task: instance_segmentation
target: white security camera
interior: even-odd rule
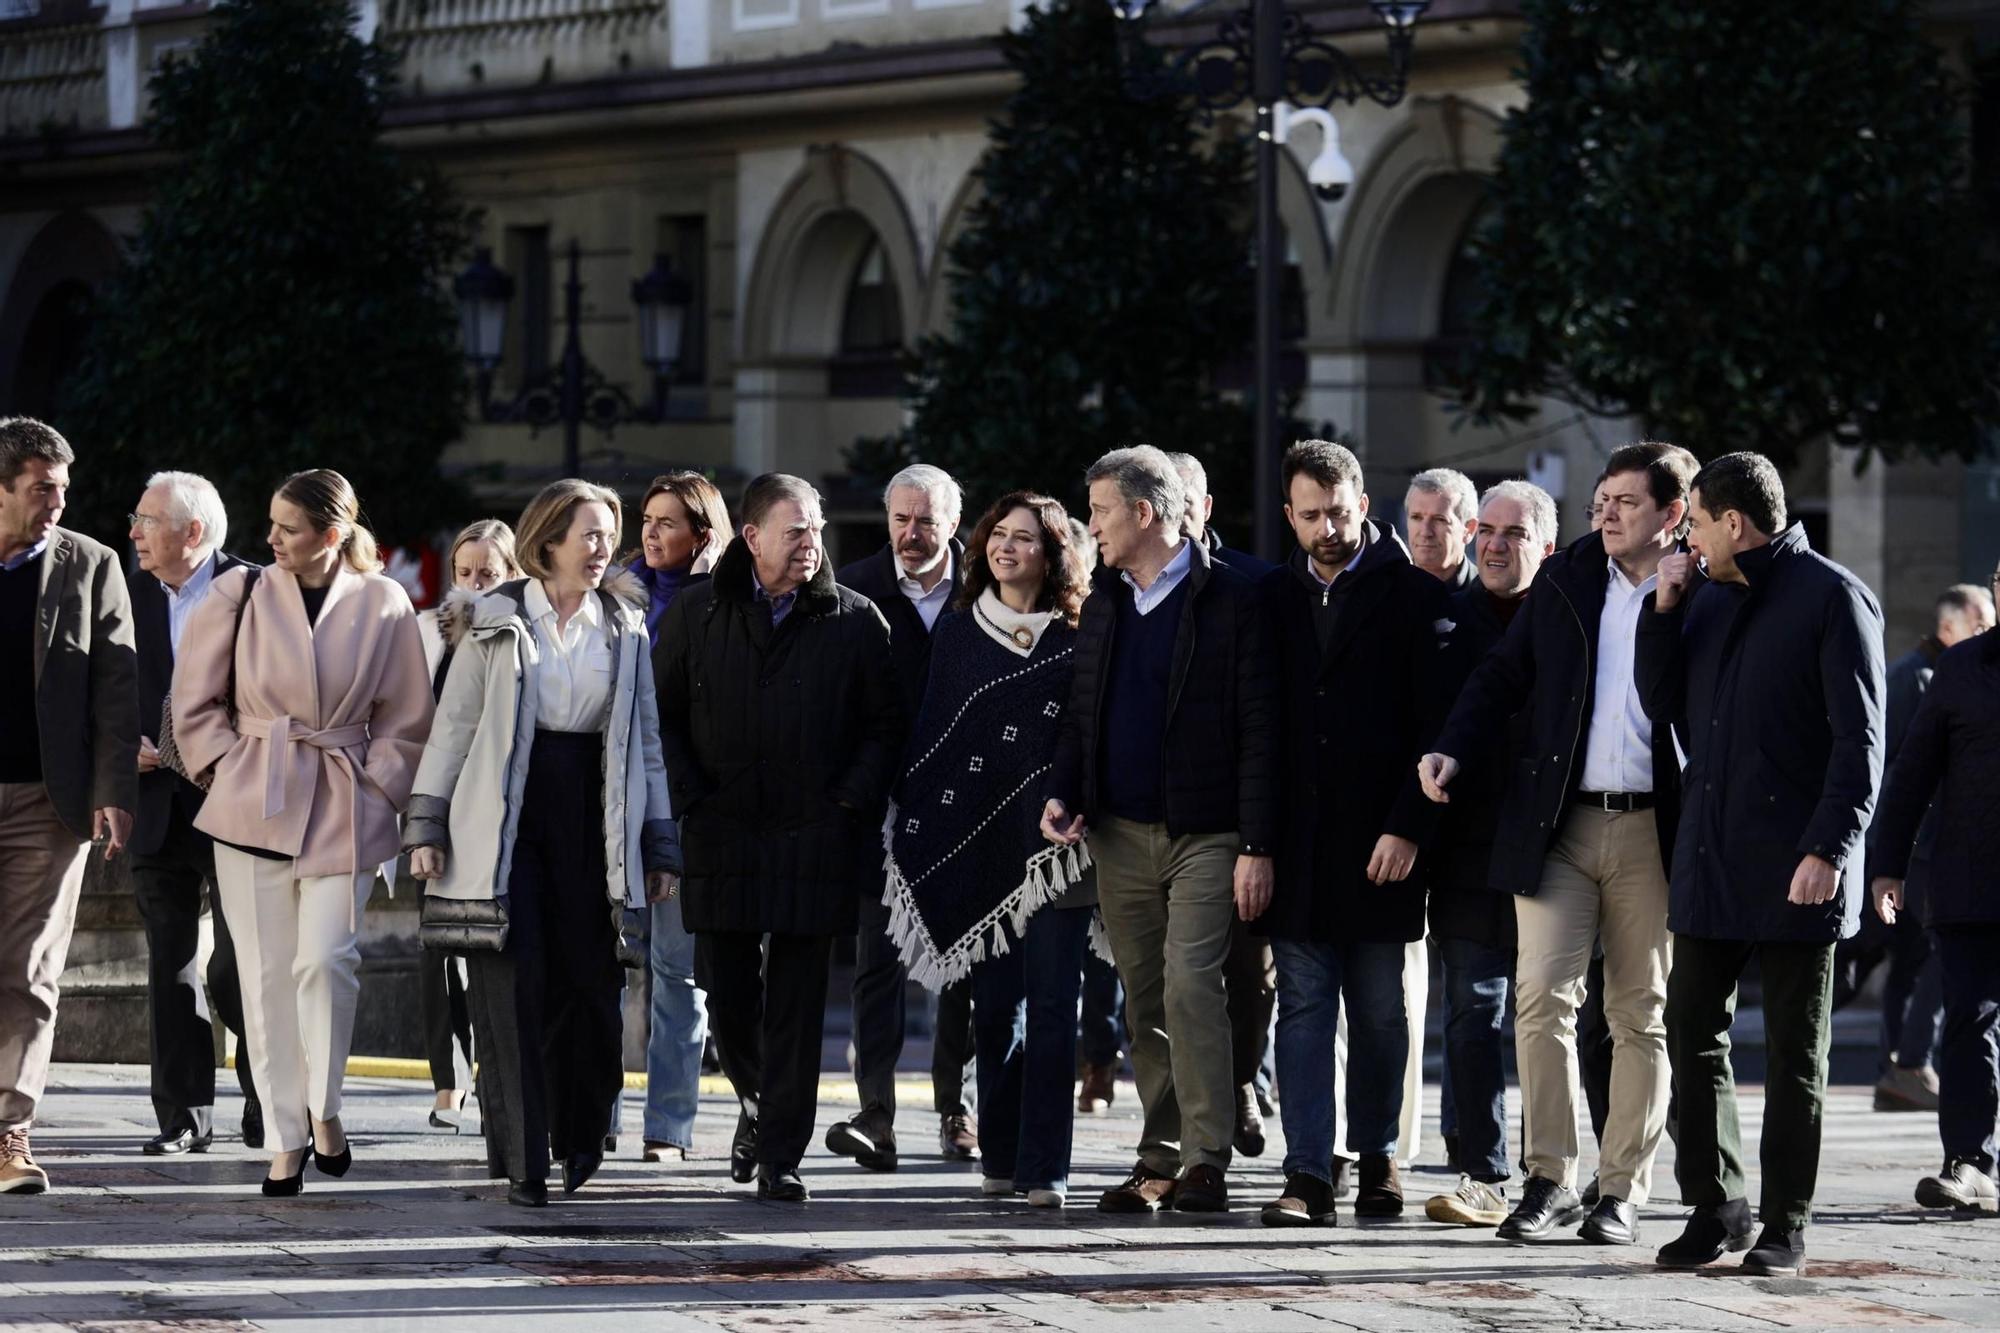
[[[1273,140],[1280,145],[1289,143],[1294,128],[1301,123],[1316,125],[1321,131],[1321,148],[1307,166],[1306,172],[1309,183],[1320,198],[1332,202],[1342,199],[1356,181],[1352,165],[1340,151],[1338,123],[1327,109],[1314,107],[1295,107],[1283,101],[1273,105]]]

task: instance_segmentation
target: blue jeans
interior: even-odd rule
[[[708,1028],[706,997],[694,981],[694,937],[683,928],[681,904],[677,899],[651,905],[649,952],[651,978],[650,1019],[647,1055],[648,1085],[644,1122],[644,1139],[685,1149],[692,1147],[692,1131],[698,1103],[702,1053]]]
[[[1438,939],[1443,961],[1445,1020],[1444,1024],[1445,1088],[1457,1140],[1457,1168],[1481,1182],[1498,1183],[1509,1179],[1510,1161],[1506,1146],[1505,1009],[1514,964],[1513,954],[1465,939]]]
[[[1066,1188],[1073,1131],[1072,1087],[1077,1053],[1077,1014],[1091,911],[1046,906],[1028,919],[1024,937],[1005,954],[976,964],[971,975],[981,1157],[985,1176],[1013,1180],[1017,1189]]]
[[[1400,943],[1351,943],[1343,945],[1273,940],[1279,984],[1276,1047],[1281,1116],[1288,1149],[1283,1168],[1286,1175],[1305,1174],[1330,1183],[1335,1142],[1333,1079],[1335,1036],[1343,998],[1348,1006],[1347,1143],[1359,1155],[1395,1155],[1409,1042],[1401,977],[1406,947]]]

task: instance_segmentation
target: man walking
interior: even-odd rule
[[[1512,896],[1489,887],[1492,854],[1507,782],[1515,761],[1532,755],[1531,714],[1524,708],[1484,739],[1485,749],[1467,760],[1467,774],[1454,784],[1429,856],[1429,930],[1441,953],[1444,985],[1444,1090],[1455,1133],[1447,1135],[1461,1177],[1454,1192],[1430,1198],[1424,1211],[1432,1221],[1469,1226],[1498,1226],[1507,1216],[1505,1189],[1513,1160],[1507,1149],[1503,1036],[1508,995],[1515,969],[1516,923]],[[1554,549],[1559,514],[1553,497],[1524,480],[1509,480],[1488,489],[1481,503],[1474,544],[1478,580],[1452,595],[1449,614],[1453,624],[1449,671],[1437,710],[1445,713],[1465,679],[1501,640],[1523,607],[1535,577]]]
[[[1412,562],[1456,592],[1478,581],[1475,569],[1467,558],[1468,544],[1474,540],[1480,506],[1478,494],[1469,477],[1453,469],[1440,467],[1419,472],[1411,479],[1405,497],[1405,517]]]
[[[1266,579],[1279,642],[1284,797],[1275,896],[1259,927],[1270,935],[1279,978],[1278,1073],[1287,1146],[1284,1194],[1262,1211],[1265,1225],[1322,1225],[1334,1219],[1334,1036],[1343,1008],[1348,1016],[1347,1141],[1359,1159],[1355,1214],[1383,1218],[1401,1213],[1403,1197],[1396,1157],[1409,1051],[1403,971],[1406,946],[1424,930],[1424,891],[1411,871],[1437,820],[1411,770],[1436,730],[1451,624],[1445,585],[1416,567],[1392,530],[1367,518],[1369,504],[1358,459],[1341,445],[1315,440],[1292,445],[1283,462],[1285,510],[1298,544],[1286,566]]]
[[[1740,976],[1754,953],[1760,965],[1767,1060],[1762,1146],[1761,1233],[1742,1265],[1751,1274],[1795,1274],[1802,1268],[1818,1164],[1829,1046],[1834,945],[1857,930],[1864,885],[1863,838],[1881,778],[1883,725],[1882,617],[1873,595],[1851,573],[1811,551],[1802,525],[1789,523],[1782,485],[1768,458],[1735,452],[1708,462],[1692,482],[1690,550],[1662,560],[1657,595],[1639,620],[1638,672],[1646,713],[1658,727],[1683,726],[1689,753],[1673,864],[1670,924],[1676,942],[1666,1016],[1678,1117],[1676,1173],[1683,1201],[1695,1206],[1683,1234],[1658,1252],[1662,1266],[1689,1267],[1710,1262],[1748,1238],[1749,1214],[1729,1044]],[[1708,579],[1697,587],[1695,556],[1704,562]]]
[[[0,731],[0,1192],[39,1193],[49,1180],[33,1156],[29,1132],[48,1077],[58,997],[91,840],[103,840],[107,859],[120,853],[129,838],[137,784],[138,717],[131,608],[115,552],[58,524],[67,500],[74,451],[55,429],[30,418],[0,418],[0,696],[8,699],[8,722]]]
[[[1277,819],[1277,722],[1267,626],[1255,587],[1185,535],[1186,494],[1171,461],[1158,448],[1140,446],[1108,452],[1087,471],[1091,530],[1103,559],[1082,612],[1073,689],[1064,714],[1041,827],[1051,841],[1075,844],[1089,832],[1104,919],[1126,992],[1133,1063],[1145,1117],[1138,1161],[1128,1179],[1099,1198],[1103,1212],[1227,1211],[1226,1173],[1233,1142],[1232,1054],[1223,978],[1233,916],[1252,921],[1269,903]]]
[[[890,628],[890,660],[877,668],[893,671],[906,725],[915,724],[927,679],[932,630],[961,587],[965,551],[955,536],[962,511],[962,494],[953,477],[937,467],[915,463],[895,475],[883,493],[890,540],[883,549],[838,571],[835,581],[872,601]],[[875,1171],[897,1167],[895,1077],[906,1034],[906,971],[888,931],[889,913],[883,899],[882,850],[875,844],[864,849],[857,869],[862,885],[852,1008],[855,1077],[862,1112],[829,1128],[825,1145]],[[934,1107],[940,1118],[939,1150],[946,1161],[972,1161],[978,1148],[964,1094],[966,1070],[973,1055],[970,981],[947,986],[937,998],[931,1060]]]
[[[205,882],[214,893],[214,853],[211,839],[193,827],[204,797],[198,787],[160,764],[157,739],[182,631],[217,575],[245,563],[221,552],[228,524],[220,495],[207,479],[187,472],[163,472],[153,475],[132,516],[129,532],[139,567],[126,575],[135,625],[140,725],[137,808],[131,838],[133,889],[147,936],[151,1091],[159,1132],[143,1146],[150,1156],[208,1150],[214,1133],[215,1068],[209,1003],[238,1041],[237,1079],[244,1098],[242,1130],[246,1147],[262,1147],[263,1118],[242,1046],[243,1018],[234,949],[219,902],[212,897],[213,946],[207,969],[207,1003],[194,971]]]
[[[1445,802],[1465,759],[1485,754],[1516,712],[1529,708],[1533,747],[1508,772],[1488,883],[1516,895],[1516,1047],[1525,1115],[1526,1180],[1521,1199],[1497,1231],[1502,1240],[1541,1242],[1583,1218],[1582,1236],[1597,1244],[1631,1244],[1638,1236],[1637,1207],[1646,1202],[1669,1097],[1664,1011],[1669,964],[1666,859],[1678,818],[1678,762],[1669,726],[1653,723],[1642,707],[1632,664],[1640,606],[1656,584],[1659,564],[1685,533],[1688,485],[1697,465],[1687,450],[1650,441],[1617,449],[1607,463],[1600,528],[1550,557],[1500,644],[1474,669],[1420,774],[1431,799]],[[1577,1192],[1579,1066],[1575,1032],[1594,945],[1602,935],[1606,1012],[1616,1051],[1600,1159],[1600,1197],[1586,1220]]]
[[[663,751],[685,851],[684,922],[696,940],[696,978],[707,994],[719,1055],[741,1105],[731,1173],[741,1183],[756,1175],[759,1197],[793,1203],[808,1198],[797,1168],[814,1128],[831,940],[857,930],[856,864],[880,838],[876,815],[886,805],[904,725],[888,661],[890,632],[868,599],[836,586],[822,550],[823,512],[819,493],[799,477],[767,473],[748,485],[741,509],[742,529],[717,562],[712,579],[684,590],[667,610],[654,656]]]

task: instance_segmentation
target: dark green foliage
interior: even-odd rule
[[[1144,442],[1202,457],[1217,495],[1247,508],[1249,413],[1213,390],[1213,369],[1242,350],[1250,331],[1249,241],[1241,219],[1248,200],[1248,153],[1239,137],[1225,134],[1209,148],[1192,112],[1177,97],[1134,94],[1110,6],[1099,0],[1058,0],[1001,42],[1020,80],[975,174],[982,193],[949,253],[953,319],[951,333],[922,341],[908,394],[913,420],[902,438],[859,445],[849,458],[858,471],[880,474],[898,458],[917,457],[953,471],[967,489],[969,513],[1014,485],[1042,488],[1075,505],[1087,464],[1111,447]],[[1156,70],[1158,55],[1139,41],[1129,57]]]
[[[215,6],[212,28],[191,59],[168,62],[153,80],[148,130],[172,156],[121,273],[99,293],[85,364],[68,385],[61,427],[77,443],[84,522],[98,534],[115,533],[151,470],[197,470],[218,484],[234,523],[233,546],[256,548],[273,484],[293,470],[314,466],[336,467],[354,482],[372,526],[391,543],[406,540],[448,514],[454,496],[438,477],[439,451],[461,432],[463,371],[446,279],[468,243],[470,218],[436,173],[403,160],[380,141],[380,117],[394,77],[390,53],[353,36],[350,5],[329,0],[235,0]]]
[[[1479,246],[1486,299],[1475,321],[1480,343],[1462,399],[1479,418],[1526,415],[1525,399],[1547,392],[1600,412],[1636,414],[1650,431],[1706,456],[1752,448],[1788,465],[1808,443],[1827,437],[1890,457],[1974,454],[1982,426],[1996,420],[1996,277],[1969,190],[1961,92],[1916,24],[1921,8],[1911,0],[1828,0],[1799,4],[1637,4],[1582,0],[1523,0],[1526,107],[1509,114],[1495,191],[1498,213]]]

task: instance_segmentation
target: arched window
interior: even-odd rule
[[[1426,387],[1446,392],[1462,381],[1470,369],[1470,360],[1476,353],[1473,320],[1483,295],[1480,285],[1472,241],[1494,216],[1494,204],[1484,201],[1474,211],[1461,232],[1445,278],[1439,303],[1436,332],[1426,343],[1424,365]]]
[[[829,393],[836,397],[894,397],[901,391],[903,334],[898,296],[880,241],[871,239],[859,258],[849,282],[842,311],[839,346],[829,368]]]

